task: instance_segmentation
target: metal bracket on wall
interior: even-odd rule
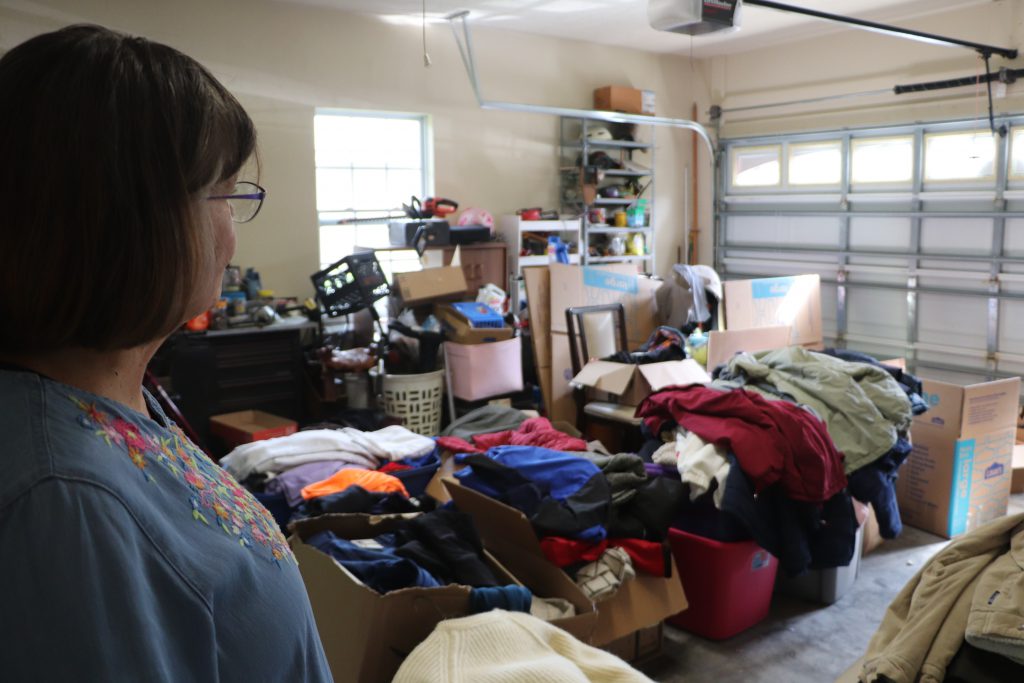
[[[703,140],[713,161],[715,154],[715,146],[705,127],[696,121],[665,117],[625,114],[616,112],[557,107],[487,100],[482,96],[476,69],[469,27],[466,20],[469,12],[464,10],[445,17],[449,22],[476,98],[481,109],[542,114],[589,119],[620,123],[629,123],[680,128],[693,131]],[[456,24],[461,21],[462,33],[461,37]]]

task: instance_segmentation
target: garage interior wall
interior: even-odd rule
[[[236,263],[258,267],[264,283],[281,294],[310,295],[309,275],[319,268],[314,172],[313,116],[316,106],[429,114],[433,131],[436,194],[501,215],[526,206],[558,207],[558,119],[544,115],[479,110],[447,22],[428,26],[427,39],[433,67],[423,68],[420,25],[392,25],[379,19],[301,3],[264,0],[175,0],[38,0],[27,2],[0,0],[0,51],[39,33],[73,22],[93,22],[167,43],[205,63],[240,99],[258,126],[262,165],[261,182],[269,189],[268,201],[256,220],[239,228]],[[593,89],[611,83],[656,91],[658,114],[689,119],[693,99],[691,79],[703,84],[700,111],[708,110],[707,79],[684,58],[472,26],[482,91],[487,99],[590,109]],[[656,235],[657,271],[665,273],[684,244],[684,173],[690,162],[691,132],[659,128],[656,139],[658,184]],[[711,225],[711,173],[708,155],[702,149],[701,156],[705,225]]]

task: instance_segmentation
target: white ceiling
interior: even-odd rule
[[[455,11],[468,10],[470,26],[483,26],[568,39],[572,39],[657,52],[706,57],[760,48],[839,31],[857,30],[852,27],[791,13],[753,6],[742,7],[742,26],[738,31],[694,37],[657,31],[649,27],[647,16],[647,0],[426,0],[427,20],[433,23],[443,23],[443,17]],[[991,2],[996,0],[785,0],[785,4],[911,28],[915,28],[914,19],[929,14]],[[420,25],[424,0],[277,0],[282,2],[323,6],[339,10],[376,15],[395,23]]]

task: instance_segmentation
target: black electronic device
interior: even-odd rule
[[[392,246],[416,248],[418,252],[423,253],[420,247],[447,246],[450,242],[450,226],[446,220],[425,220],[399,221],[389,221],[389,241]]]
[[[491,229],[484,225],[450,226],[450,244],[455,245],[461,245],[485,242],[491,240]]]

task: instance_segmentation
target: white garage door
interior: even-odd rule
[[[716,189],[716,267],[729,279],[804,273],[820,273],[826,343],[861,350],[883,358],[904,357],[926,376],[964,382],[1024,373],[1024,117],[996,119],[996,127],[1005,126],[1006,136],[990,133],[985,120],[755,138],[722,140]]]

